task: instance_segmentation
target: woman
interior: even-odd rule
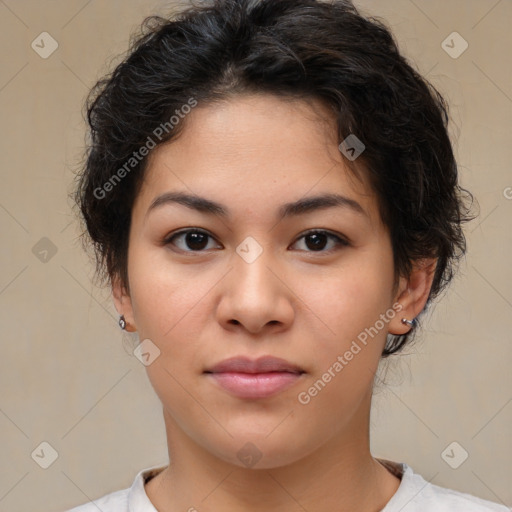
[[[130,487],[72,510],[85,511],[316,511],[506,511],[506,507],[428,483],[407,464],[373,458],[369,446],[369,420],[373,384],[380,359],[400,351],[411,340],[422,314],[452,278],[458,258],[466,252],[462,224],[470,219],[447,131],[447,108],[441,95],[408,65],[384,25],[362,17],[349,1],[326,3],[313,0],[221,0],[188,8],[172,21],[153,17],[122,63],[92,90],[88,110],[92,141],[76,195],[97,258],[98,270],[111,287],[121,329],[137,333],[141,342],[136,351],[163,406],[170,464],[141,470]]]

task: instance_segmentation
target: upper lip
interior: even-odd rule
[[[257,359],[253,359],[243,356],[237,356],[222,361],[207,369],[205,373],[222,373],[226,372],[249,373],[255,374],[258,373],[277,372],[304,373],[304,370],[298,366],[283,359],[271,356],[263,356]]]

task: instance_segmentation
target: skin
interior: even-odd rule
[[[369,418],[374,377],[388,332],[401,335],[411,329],[399,320],[416,318],[425,305],[433,278],[434,260],[418,262],[410,276],[395,280],[389,231],[379,217],[376,196],[367,183],[353,178],[337,145],[335,122],[328,110],[317,100],[285,100],[269,95],[245,95],[215,104],[197,106],[186,118],[184,130],[177,139],[152,151],[142,187],[133,207],[128,252],[129,291],[114,276],[112,283],[115,306],[142,340],[149,338],[161,353],[145,370],[162,404],[171,464],[145,485],[148,497],[160,512],[195,511],[380,511],[394,494],[401,482],[373,457],[369,448]],[[300,366],[305,372],[293,386],[269,398],[254,400],[231,396],[203,373],[210,366],[235,355],[280,357]],[[365,329],[372,325],[397,302],[403,307],[333,379],[304,406],[298,400],[298,394],[309,389]],[[336,192],[359,202],[365,215],[344,207],[328,207],[278,221],[276,215],[280,205],[308,196]],[[149,210],[154,198],[171,191],[190,193],[221,203],[232,215],[223,219],[174,203]],[[256,260],[248,264],[235,250],[250,235],[264,250]],[[182,235],[169,242],[169,235],[185,228],[199,228],[209,234],[199,250]],[[303,232],[313,229],[326,230],[348,240],[350,245],[339,245],[331,237],[321,237],[319,250]],[[253,443],[261,459],[249,468],[236,455],[247,442]]]

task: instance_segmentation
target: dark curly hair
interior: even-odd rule
[[[128,289],[127,254],[132,205],[140,187],[148,158],[146,148],[167,142],[178,136],[187,122],[169,123],[195,102],[205,104],[247,93],[269,93],[285,99],[314,98],[323,102],[336,118],[339,143],[353,133],[365,144],[365,150],[355,162],[346,161],[354,173],[364,172],[377,195],[382,220],[389,228],[394,258],[395,276],[410,274],[414,261],[435,256],[438,260],[426,308],[454,277],[456,264],[467,248],[461,225],[472,218],[464,199],[474,197],[458,184],[457,167],[448,133],[448,107],[439,92],[414,69],[400,53],[392,34],[380,20],[363,16],[349,0],[213,0],[188,7],[168,18],[152,16],[144,20],[140,33],[132,37],[128,53],[112,73],[97,82],[90,93],[86,105],[91,137],[85,164],[78,175],[75,199],[85,223],[84,242],[91,240],[96,260],[97,275],[103,282],[117,276]],[[414,329],[403,335],[388,335],[383,357],[401,350],[415,333]]]

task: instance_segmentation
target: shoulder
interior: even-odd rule
[[[459,511],[470,512],[510,512],[512,509],[500,504],[482,499],[475,496],[450,489],[445,488],[425,482],[427,484],[423,496],[427,503],[431,504],[433,510],[437,512]]]
[[[431,512],[511,512],[512,509],[506,506],[479,498],[469,494],[438,486],[427,481],[420,475],[416,473],[406,464],[401,464],[403,470],[402,481],[397,491],[382,512]]]
[[[64,512],[131,512],[133,511],[156,512],[145,491],[145,483],[162,471],[167,466],[153,466],[148,468],[143,469],[136,475],[131,487],[121,490],[116,491],[84,504],[75,507]]]
[[[124,489],[105,495],[100,498],[78,506],[66,511],[67,512],[98,512],[99,509],[103,512],[129,512],[128,503],[128,496],[130,489]]]

